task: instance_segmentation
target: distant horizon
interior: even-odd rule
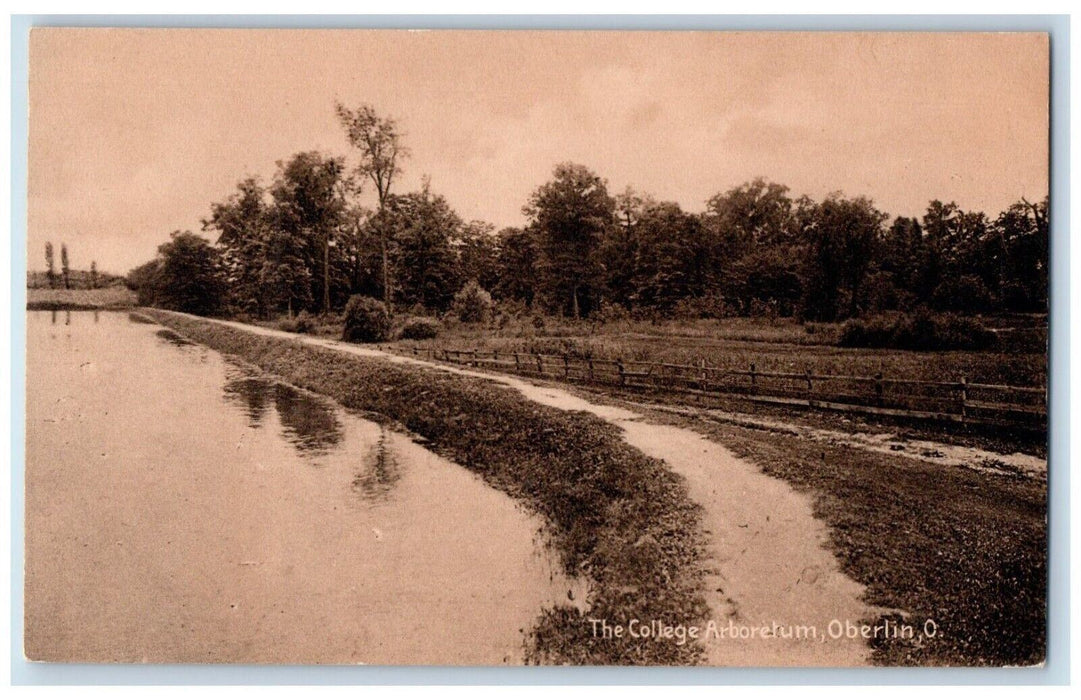
[[[215,241],[198,223],[249,174],[269,183],[276,163],[300,151],[317,150],[356,161],[334,116],[334,100],[353,106],[363,101],[399,120],[412,153],[396,193],[417,190],[424,175],[464,220],[487,220],[499,229],[526,223],[520,208],[560,161],[580,162],[608,181],[612,195],[629,186],[697,214],[710,196],[761,176],[819,200],[832,191],[869,198],[891,217],[919,217],[935,198],[993,217],[1024,196],[1033,202],[1048,196],[1048,42],[1045,34],[689,32],[472,32],[468,31],[37,29],[31,35],[28,269],[44,271],[43,242],[67,243],[74,268],[85,269],[96,259],[100,271],[120,275],[151,258],[172,230],[188,230]]]

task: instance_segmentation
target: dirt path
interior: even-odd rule
[[[436,364],[328,339],[304,336],[222,320],[225,325],[263,335],[293,339],[312,345],[357,355],[416,365],[461,375],[495,380],[516,389],[533,401],[565,410],[589,412],[622,428],[626,441],[648,455],[665,461],[672,469],[686,478],[691,498],[704,508],[704,528],[711,541],[711,561],[706,594],[715,628],[706,635],[707,664],[729,666],[850,666],[868,664],[869,648],[862,638],[834,638],[830,633],[866,619],[875,611],[862,600],[863,586],[845,576],[826,546],[827,533],[824,524],[814,518],[810,497],[798,493],[781,480],[763,474],[757,467],[735,457],[728,449],[687,429],[648,423],[639,414],[620,408],[592,403],[559,389],[538,386],[518,378]]]

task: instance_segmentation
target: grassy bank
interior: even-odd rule
[[[206,321],[150,309],[146,314],[192,339],[225,354],[235,355],[304,388],[332,397],[347,407],[387,416],[428,441],[431,448],[481,475],[489,484],[525,502],[546,518],[569,574],[588,573],[593,583],[588,617],[568,606],[544,610],[530,636],[528,660],[538,663],[611,664],[689,664],[700,660],[701,650],[696,644],[677,645],[674,640],[594,639],[587,617],[615,620],[654,619],[691,624],[701,623],[708,613],[701,591],[699,510],[687,497],[685,483],[657,460],[648,458],[622,441],[617,428],[596,417],[536,405],[513,390],[488,381],[346,355],[284,339],[259,336]]]
[[[135,294],[122,285],[95,289],[65,289],[31,288],[27,290],[27,310],[115,310],[132,308],[135,304]]]
[[[1035,664],[1044,660],[1046,649],[1047,524],[1047,481],[947,467],[845,447],[815,443],[783,433],[647,412],[653,420],[685,426],[721,443],[767,472],[814,496],[815,515],[830,527],[830,545],[846,574],[867,586],[866,600],[873,605],[909,612],[906,622],[920,629],[929,618],[938,626],[938,636],[921,644],[905,639],[877,640],[873,658],[878,665],[990,666]]]

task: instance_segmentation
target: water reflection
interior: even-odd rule
[[[269,405],[269,398],[270,388],[267,380],[249,377],[244,377],[227,382],[223,387],[226,399],[243,407],[248,419],[250,428],[258,428],[262,423]]]
[[[401,475],[396,459],[388,444],[388,435],[386,429],[381,426],[379,440],[366,457],[364,466],[365,471],[356,477],[353,484],[359,493],[367,500],[376,501],[386,500]]]
[[[248,376],[241,376],[227,382],[224,386],[224,393],[227,400],[244,408],[251,428],[262,426],[272,401],[281,424],[284,437],[302,454],[317,455],[324,454],[341,443],[343,436],[343,429],[332,408],[315,398],[282,383],[265,378]]]
[[[284,384],[276,383],[274,387],[275,392],[275,405],[287,439],[295,445],[299,451],[320,454],[339,444],[342,439],[342,428],[333,410],[317,400]]]

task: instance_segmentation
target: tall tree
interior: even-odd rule
[[[214,313],[220,309],[224,291],[218,251],[207,240],[188,231],[174,231],[170,237],[170,241],[161,245],[158,250],[159,263],[153,277],[157,285],[155,303],[163,307],[200,315]]]
[[[637,251],[636,262],[632,279],[634,288],[633,301],[638,305],[668,309],[680,300],[702,296],[705,290],[706,262],[709,253],[702,231],[702,223],[699,217],[684,213],[677,203],[664,202],[648,205],[641,214],[636,227]]]
[[[463,281],[475,280],[486,290],[493,290],[498,282],[498,273],[497,264],[499,252],[499,238],[495,235],[494,226],[488,222],[473,220],[460,226],[457,238],[454,242],[457,248],[460,275]]]
[[[553,306],[577,318],[598,304],[602,290],[604,266],[598,254],[602,240],[615,221],[615,201],[608,195],[606,182],[583,165],[563,162],[554,169],[554,179],[535,190],[523,211],[531,220],[539,235],[540,261],[543,288]]]
[[[211,216],[202,221],[203,231],[218,231],[217,245],[221,248],[223,272],[228,283],[230,304],[238,310],[264,317],[268,310],[266,303],[267,299],[261,286],[262,272],[267,250],[271,222],[265,189],[255,177],[249,177],[237,183],[237,190],[224,201],[211,204]]]
[[[98,285],[98,275],[96,261],[91,261],[90,272],[90,289],[96,289]]]
[[[1048,256],[1049,252],[1048,199],[1044,198],[1041,202],[1033,204],[1023,199],[1002,212],[992,225],[993,244],[996,249],[996,266],[1000,280],[998,290],[1004,308],[1014,311],[1043,311],[1047,309],[1048,293]]]
[[[330,309],[332,289],[348,283],[343,274],[337,274],[344,266],[340,260],[342,253],[335,239],[340,232],[347,204],[342,183],[345,171],[343,158],[325,156],[315,150],[296,154],[286,162],[278,162],[279,170],[270,189],[273,205],[270,212],[276,245],[268,254],[278,253],[284,256],[283,263],[290,265],[302,264],[312,288],[300,297],[290,294],[288,307],[292,310],[312,306],[312,300],[322,298],[321,307],[324,312]],[[297,275],[289,273],[284,275],[271,275],[276,279],[299,280]],[[290,237],[292,241],[284,241],[283,236]]]
[[[70,270],[68,250],[65,243],[62,243],[61,248],[61,268],[64,286],[65,289],[70,289]]]
[[[462,221],[442,196],[432,194],[426,185],[421,191],[402,195],[390,195],[384,213],[386,221],[397,233],[392,261],[398,271],[395,297],[407,304],[419,304],[428,309],[442,311],[447,309],[463,281],[453,244],[461,235]]]
[[[862,285],[869,268],[870,261],[887,215],[875,208],[871,200],[864,197],[846,198],[837,192],[828,196],[817,208],[815,224],[811,232],[810,250],[806,260],[804,280],[803,316],[817,320],[833,320],[857,315],[861,298]]]
[[[517,300],[531,306],[537,291],[537,263],[539,256],[538,234],[531,228],[524,229],[509,227],[501,230],[498,235],[499,240],[497,261],[498,281],[493,290],[499,299]]]
[[[47,265],[47,277],[50,289],[51,288],[55,287],[55,280],[56,278],[53,243],[49,242],[45,242],[45,257]]]
[[[375,185],[378,202],[378,211],[374,222],[381,233],[381,246],[384,300],[388,310],[392,309],[392,286],[390,266],[390,238],[394,233],[383,215],[393,184],[401,172],[402,162],[410,153],[403,143],[404,135],[393,118],[379,116],[373,106],[364,103],[353,111],[339,102],[335,104],[336,113],[350,143],[359,153],[360,161],[357,167],[358,181],[369,180]]]

